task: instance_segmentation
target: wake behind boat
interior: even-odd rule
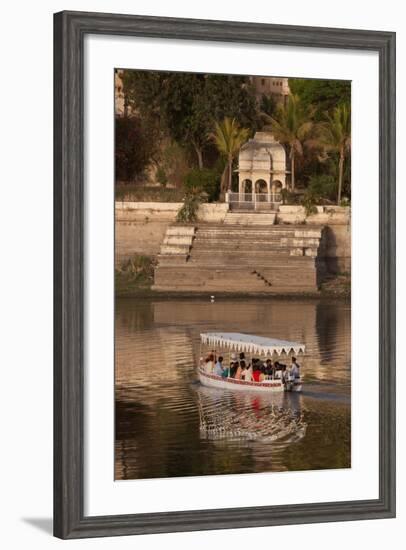
[[[201,344],[200,362],[198,368],[199,381],[206,386],[234,390],[251,390],[265,392],[302,391],[302,379],[297,358],[303,359],[306,345],[295,342],[233,332],[208,332],[200,334]],[[280,361],[290,362],[289,366]]]

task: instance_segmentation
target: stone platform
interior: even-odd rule
[[[254,225],[238,223],[234,224],[230,222],[221,224],[175,225],[168,227],[158,258],[153,289],[161,291],[184,292],[258,293],[281,294],[293,294],[317,291],[320,283],[325,274],[324,260],[318,257],[323,228],[301,225],[266,225],[262,223]]]

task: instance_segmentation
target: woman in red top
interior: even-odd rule
[[[259,382],[260,380],[260,376],[261,372],[259,368],[257,366],[253,372],[253,378],[255,382]]]

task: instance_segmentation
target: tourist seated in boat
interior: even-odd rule
[[[246,365],[245,361],[240,361],[241,370],[240,377],[241,380],[245,380],[245,374],[247,369],[247,365]]]
[[[221,356],[219,356],[215,365],[213,373],[218,376],[223,376],[224,369],[223,368],[222,361],[223,363],[223,357]]]
[[[265,366],[265,372],[267,375],[269,379],[274,379],[275,369],[271,359],[269,357],[266,361]]]
[[[294,379],[300,378],[300,366],[297,362],[296,358],[294,357],[293,356],[291,360],[292,362],[289,373],[290,377]]]
[[[224,378],[228,378],[230,373],[230,367],[227,366],[222,364],[222,370],[223,368],[222,375],[220,375]]]
[[[204,369],[206,373],[211,374],[212,374],[214,367],[214,356],[213,354],[209,354],[206,358],[205,360],[205,364]]]
[[[237,361],[230,363],[230,372],[229,376],[234,379],[239,365]]]
[[[253,379],[255,382],[259,382],[260,380],[261,370],[261,366],[256,363],[255,364],[253,367]]]
[[[229,376],[232,378],[234,378],[238,367],[238,363],[237,356],[235,353],[232,353],[230,359],[230,372]]]
[[[241,376],[242,379],[248,382],[249,381],[253,381],[253,372],[252,365],[250,364],[248,364],[242,373]]]
[[[267,375],[266,368],[266,367],[260,359],[253,359],[253,369],[252,376],[254,381],[258,382],[262,381],[267,378],[266,373]]]
[[[234,378],[238,380],[241,380],[243,371],[245,371],[246,367],[246,364],[244,360],[240,360],[236,370]]]
[[[284,377],[284,373],[286,373],[286,365],[281,363],[277,361],[275,361],[274,364],[274,376],[273,374],[274,379],[280,379]]]
[[[212,372],[212,368],[210,364],[210,362],[208,358],[207,357],[204,361],[204,363],[203,368],[206,373],[209,374]]]
[[[253,371],[261,366],[261,361],[257,358],[253,357],[251,363],[252,363],[252,367]]]
[[[264,364],[261,368],[259,378],[259,382],[261,382],[268,379],[268,376],[266,371],[266,367]]]

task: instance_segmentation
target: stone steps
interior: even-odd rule
[[[197,234],[193,242],[194,245],[204,243],[213,243],[221,245],[232,242],[234,244],[243,244],[245,243],[258,245],[269,244],[278,244],[282,243],[284,244],[297,238],[292,235],[290,236],[283,235],[279,236],[275,235],[255,235],[251,234],[243,235],[240,234],[227,237],[227,234],[214,234],[210,235],[202,234]]]
[[[238,239],[231,239],[227,240],[217,239],[195,239],[192,250],[214,250],[218,249],[223,250],[252,250],[253,248],[259,252],[269,250],[285,250],[291,248],[304,247],[302,248],[313,247],[318,248],[318,242],[313,239],[274,239],[270,240]]]
[[[272,212],[262,213],[246,213],[242,214],[237,212],[230,212],[225,215],[224,224],[229,225],[242,225],[246,226],[259,225],[264,225],[266,226],[274,224],[276,216],[276,214]]]
[[[171,245],[178,246],[191,246],[194,236],[184,235],[168,235],[167,232],[164,238],[163,243],[163,244],[173,246]]]
[[[281,226],[269,224],[270,215],[253,214],[256,224],[236,223],[236,218],[232,217],[228,224],[200,224],[196,227],[176,225],[168,228],[158,258],[158,265],[155,271],[155,289],[171,291],[253,293],[290,293],[311,292],[317,290],[317,253],[321,232],[320,228],[313,228],[309,226]],[[267,224],[262,224],[261,216],[266,218]]]
[[[163,255],[181,255],[188,254],[190,250],[191,245],[175,245],[163,244],[161,245],[160,254]]]
[[[181,254],[159,254],[157,258],[159,263],[159,265],[181,265],[186,263],[189,257],[188,253],[183,255]]]
[[[196,236],[202,236],[206,237],[213,236],[228,236],[231,238],[237,238],[240,236],[248,236],[262,238],[262,237],[271,238],[279,238],[283,236],[295,238],[303,237],[314,238],[321,238],[321,230],[310,228],[304,229],[299,226],[292,226],[292,228],[286,228],[286,226],[254,227],[249,226],[243,227],[241,225],[235,226],[230,226],[218,225],[213,227],[199,226],[196,231]]]
[[[158,261],[166,264],[175,263],[184,263],[188,258],[193,241],[196,229],[194,226],[189,226],[177,225],[175,226],[171,226],[167,228],[163,241],[160,248],[160,253],[158,256]]]
[[[169,226],[166,231],[166,235],[169,236],[184,236],[189,235],[187,236],[193,237],[197,228],[194,226],[176,225],[172,225],[174,226]]]
[[[257,271],[240,268],[236,269],[208,269],[198,268],[194,269],[170,267],[159,267],[156,272],[155,283],[155,289],[165,290],[223,292],[293,292],[313,291],[316,285],[314,268],[300,270],[300,286],[297,282],[298,273],[284,267],[280,269],[274,268],[267,270]]]
[[[269,263],[273,263],[279,258],[289,258],[290,256],[289,251],[277,252],[279,251],[268,251],[267,254],[261,254],[254,250],[255,251],[237,251],[234,253],[227,254],[223,252],[216,253],[208,251],[202,252],[195,252],[189,257],[188,262],[192,264],[201,263],[204,265],[219,266],[228,266],[237,263],[242,263],[245,265],[266,265]]]

